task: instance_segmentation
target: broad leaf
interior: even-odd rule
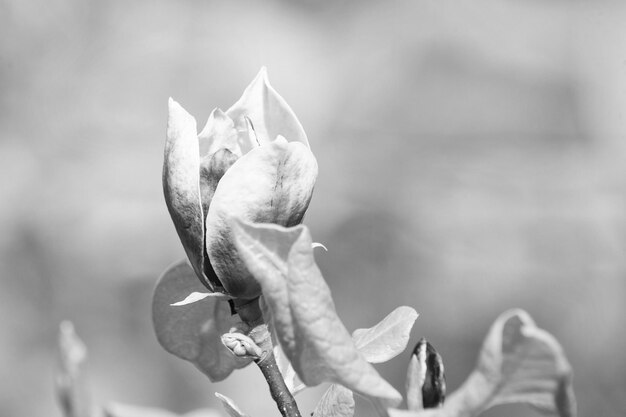
[[[221,343],[221,336],[238,323],[238,316],[232,316],[228,302],[215,297],[209,297],[196,303],[178,306],[170,305],[195,292],[204,290],[191,267],[183,261],[170,266],[159,280],[154,292],[152,310],[154,328],[159,342],[169,352],[192,363],[213,381],[224,380],[233,370],[246,366],[251,360],[237,358]]]
[[[412,307],[402,306],[396,309],[375,326],[367,329],[358,329],[354,331],[352,336],[355,345],[359,351],[368,362],[373,363],[379,363],[387,361],[404,351],[410,338],[410,332],[413,325],[419,315]]]
[[[477,416],[487,409],[495,405],[507,403],[527,403],[538,408],[546,414],[564,417],[576,417],[576,403],[571,383],[572,377],[571,368],[559,344],[554,337],[547,332],[538,328],[528,314],[521,310],[511,310],[502,314],[492,326],[484,342],[476,368],[461,387],[451,395],[442,408],[417,411],[389,410],[391,417],[470,417]]]
[[[337,315],[330,291],[314,261],[311,237],[306,227],[300,226],[287,229],[276,225],[247,223],[233,220],[232,227],[235,244],[248,268],[260,283],[279,342],[297,373],[306,385],[313,386],[325,381],[338,383],[364,396],[377,399],[390,406],[400,403],[403,397],[381,377],[369,363],[359,354],[350,335]]]
[[[355,403],[352,391],[338,384],[332,384],[324,394],[318,403],[311,417],[351,417],[354,415]]]
[[[233,400],[226,396],[222,394],[216,392],[215,395],[221,401],[224,408],[230,417],[248,417],[247,414],[243,413],[239,408],[234,402]]]

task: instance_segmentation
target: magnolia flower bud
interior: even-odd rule
[[[443,405],[445,399],[446,387],[443,362],[441,357],[430,343],[427,342],[425,338],[422,338],[415,347],[412,354],[407,376],[407,403],[409,410],[416,410],[439,407]]]
[[[229,219],[235,216],[251,222],[273,223],[289,227],[301,223],[310,200],[317,175],[317,162],[310,150],[305,132],[294,114],[287,104],[270,85],[264,67],[238,101],[225,112],[219,109],[213,110],[204,129],[198,135],[195,119],[173,100],[169,101],[169,115],[163,174],[163,186],[167,206],[191,264],[202,283],[212,291],[225,293],[233,298],[252,299],[260,295],[261,289],[240,258],[232,241]]]

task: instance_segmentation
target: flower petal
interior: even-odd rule
[[[227,170],[235,163],[238,158],[236,154],[225,148],[222,148],[214,153],[203,158],[200,165],[200,185],[203,213],[208,213],[210,205],[219,182]]]
[[[203,273],[204,251],[203,213],[200,199],[199,178],[199,150],[195,119],[170,97],[169,102],[169,115],[164,157],[163,176],[163,186],[166,203],[177,232],[192,266],[198,277],[202,278],[209,289],[214,289]]]
[[[238,316],[232,316],[228,302],[215,297],[209,297],[199,302],[175,307],[170,305],[189,294],[203,289],[193,271],[184,260],[173,265],[161,276],[154,292],[152,308],[153,325],[158,340],[165,350],[192,363],[213,381],[223,380],[234,370],[245,366],[250,363],[250,359],[238,359],[221,343],[221,335],[228,332],[230,328],[238,323]]]
[[[251,84],[247,87],[242,96],[226,113],[229,117],[233,119],[238,130],[242,130],[245,125],[244,116],[249,117],[253,123],[254,129],[261,144],[274,140],[279,134],[291,141],[300,142],[309,147],[306,133],[292,110],[286,102],[270,85],[267,75],[267,70],[263,66]]]
[[[306,385],[311,386],[327,381],[338,383],[358,393],[388,406],[398,405],[402,399],[401,395],[379,375],[376,371],[358,352],[350,335],[337,315],[330,291],[314,261],[311,237],[306,227],[300,226],[287,229],[273,224],[254,224],[233,220],[234,239],[241,255],[263,289],[263,296],[271,313],[275,331],[281,345],[299,376]]]
[[[212,111],[206,124],[202,131],[198,134],[198,138],[200,146],[199,151],[199,155],[210,156],[220,149],[227,149],[238,156],[242,156],[242,149],[239,143],[237,131],[234,125],[233,120],[220,109],[217,108]],[[243,153],[247,152],[250,149],[246,149]]]
[[[300,143],[287,143],[283,138],[256,148],[236,161],[220,180],[212,200],[206,220],[206,250],[212,266],[227,292],[234,297],[243,298],[253,298],[260,295],[260,288],[240,258],[232,241],[229,219],[234,216],[248,221],[274,223],[285,226],[293,226],[301,222],[310,201],[317,173],[317,162],[309,149]]]

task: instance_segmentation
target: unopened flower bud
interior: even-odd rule
[[[213,292],[223,293],[234,299],[253,300],[261,294],[260,286],[241,260],[232,240],[229,219],[235,217],[258,223],[272,223],[288,227],[301,223],[310,201],[317,174],[317,163],[310,149],[305,132],[293,112],[284,100],[269,84],[264,68],[248,87],[239,101],[226,111],[216,109],[212,112],[204,129],[198,134],[195,119],[177,103],[170,99],[168,124],[163,173],[164,194],[169,211],[192,267],[202,283]]]
[[[409,410],[416,410],[439,407],[443,405],[445,399],[446,387],[443,362],[441,357],[432,345],[423,338],[417,344],[414,349],[409,366],[406,385],[407,391],[407,403]]]

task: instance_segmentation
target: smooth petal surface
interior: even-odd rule
[[[370,363],[381,363],[391,359],[404,351],[410,338],[410,332],[418,314],[412,307],[402,306],[397,308],[376,325],[367,329],[358,329],[354,331],[352,337],[355,345],[363,357]]]
[[[195,119],[190,115],[176,102],[169,98],[169,115],[164,156],[163,177],[163,186],[166,203],[171,217],[186,253],[198,277],[202,278],[206,286],[213,289],[209,280],[203,274],[204,250],[204,230],[203,226],[204,218],[200,199],[199,176],[199,149]]]
[[[381,377],[374,369],[358,352],[349,333],[337,316],[331,294],[314,260],[311,237],[306,227],[300,226],[287,229],[273,224],[255,224],[233,221],[233,236],[238,249],[247,266],[261,284],[265,301],[270,310],[275,330],[280,343],[298,375],[306,385],[313,386],[325,381],[338,383],[360,394],[390,406],[397,405],[402,399],[399,393]]]
[[[227,149],[239,157],[243,154],[238,138],[238,134],[232,119],[220,109],[217,108],[212,111],[206,124],[202,131],[198,134],[199,146],[199,155],[206,156],[210,156],[217,151],[221,149]]]
[[[294,113],[286,102],[272,87],[269,83],[266,68],[263,67],[251,84],[247,87],[242,96],[226,113],[234,120],[238,130],[242,130],[245,123],[244,117],[249,117],[252,122],[255,131],[260,143],[263,144],[274,140],[277,136],[282,135],[290,141],[300,142],[308,146],[308,140],[303,128]]]
[[[338,384],[332,384],[324,394],[318,403],[311,417],[350,417],[354,416],[355,407],[355,403],[352,391]]]
[[[260,295],[260,287],[240,258],[234,245],[229,224],[231,217],[237,217],[248,221],[271,223],[287,226],[292,226],[300,223],[309,204],[317,174],[317,162],[308,148],[299,143],[288,143],[282,138],[273,142],[254,149],[236,161],[220,180],[212,200],[206,220],[206,248],[212,266],[226,291],[236,298],[253,298]]]
[[[411,355],[411,357],[407,371],[407,375],[405,385],[407,406],[408,410],[415,411],[421,410],[425,407],[423,405],[422,388],[425,378],[426,371],[418,359],[416,355]]]
[[[210,205],[220,180],[226,172],[237,160],[238,156],[229,150],[224,148],[219,150],[208,156],[202,158],[200,165],[200,185],[203,213],[208,213]]]
[[[211,297],[196,303],[180,306],[170,306],[192,293],[203,289],[190,266],[184,261],[169,267],[159,280],[154,292],[152,309],[153,323],[157,338],[161,345],[169,352],[192,363],[213,381],[223,380],[234,370],[245,366],[250,363],[250,359],[238,359],[221,343],[222,334],[227,333],[231,327],[238,323],[238,316],[231,316],[230,307],[226,301]]]

